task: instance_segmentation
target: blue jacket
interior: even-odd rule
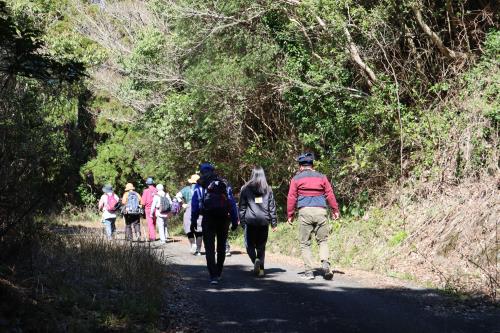
[[[205,193],[206,189],[201,186],[200,182],[203,182],[203,176],[199,183],[198,182],[195,186],[191,200],[191,224],[196,226],[199,215],[202,214],[202,199]],[[229,202],[231,207],[230,212],[231,221],[233,226],[236,227],[238,224],[238,209],[233,194],[231,186],[228,183],[227,189],[227,193]],[[215,175],[209,175],[208,178],[211,176]]]

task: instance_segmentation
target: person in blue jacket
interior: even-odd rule
[[[205,251],[207,266],[210,277],[210,283],[215,285],[219,283],[223,268],[226,255],[225,249],[230,223],[232,231],[236,229],[238,225],[238,211],[231,187],[226,180],[217,175],[212,164],[203,162],[200,166],[200,172],[201,176],[194,189],[191,201],[191,231],[196,230],[198,217],[202,214],[202,223],[203,241],[205,245]],[[215,254],[217,246],[217,259]]]

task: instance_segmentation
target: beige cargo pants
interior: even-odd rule
[[[314,266],[311,248],[311,240],[313,234],[319,246],[319,254],[321,262],[324,260],[329,261],[328,237],[330,232],[330,226],[327,219],[327,212],[326,208],[318,207],[305,207],[300,209],[298,213],[299,227],[299,239],[301,251],[306,271],[312,270]]]

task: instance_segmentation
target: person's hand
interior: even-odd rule
[[[182,206],[183,209],[185,209],[189,206],[185,203],[183,203]]]
[[[336,220],[340,218],[340,213],[338,212],[334,212],[332,215],[333,219]]]
[[[272,226],[271,228],[272,232],[276,232],[278,228],[276,227],[278,226]]]
[[[288,218],[287,222],[289,225],[293,225],[293,221],[292,218]]]

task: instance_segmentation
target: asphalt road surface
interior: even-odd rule
[[[333,281],[325,281],[320,275],[311,281],[301,279],[301,267],[282,258],[269,256],[266,260],[266,277],[257,279],[251,272],[252,266],[247,254],[235,250],[232,256],[227,258],[221,283],[217,286],[210,286],[204,256],[197,257],[190,254],[186,240],[165,244],[163,250],[173,265],[173,270],[181,276],[183,283],[183,296],[187,297],[194,307],[192,317],[205,332],[221,333],[226,332],[285,332],[289,333],[298,332],[403,332],[448,333],[477,332],[500,333],[500,309],[491,307],[475,309],[450,305],[450,299],[441,296],[433,290],[409,286],[403,282],[398,286],[374,283],[366,283],[366,277],[361,278],[352,272],[335,274]]]

